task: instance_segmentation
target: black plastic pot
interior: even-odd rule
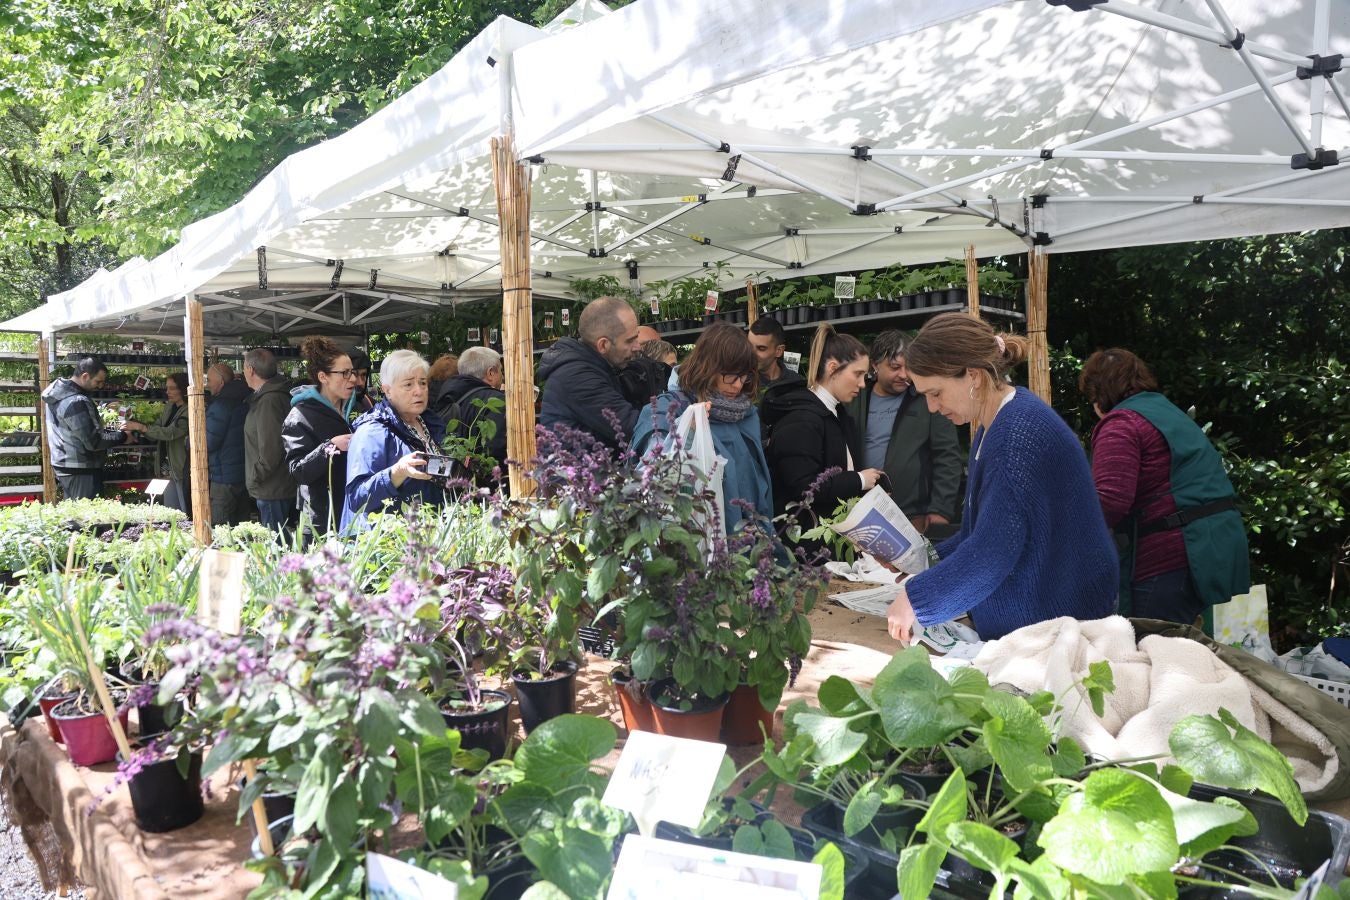
[[[511,696],[505,692],[484,689],[481,693],[481,704],[478,710],[466,710],[447,705],[446,701],[441,702],[440,711],[447,727],[456,729],[461,735],[461,747],[465,749],[481,749],[487,751],[490,760],[502,758],[506,753]]]
[[[200,819],[204,813],[204,805],[201,793],[202,754],[194,751],[190,756],[186,775],[180,772],[178,758],[172,758],[146,766],[129,780],[128,787],[137,824],[142,831],[153,833],[167,832],[188,826]]]
[[[547,678],[533,679],[514,672],[512,678],[516,693],[522,723],[527,734],[540,724],[561,715],[575,712],[575,683],[578,666],[573,660],[553,665]]]
[[[268,828],[274,850],[278,850],[291,834],[294,815],[287,815],[276,820],[269,821]],[[250,853],[252,859],[263,859],[264,855],[262,851],[260,838],[256,834],[251,844]]]
[[[748,313],[746,309],[742,308],[730,311],[727,315],[728,321],[734,324],[746,324]]]
[[[490,882],[483,900],[518,900],[537,879],[537,872],[527,858],[522,855],[512,856],[508,861],[489,867],[484,873]]]
[[[944,293],[944,302],[947,304],[965,304],[968,300],[969,294],[967,288],[963,287],[950,287]]]
[[[273,823],[284,818],[292,816],[295,808],[296,796],[294,792],[270,792],[262,795],[266,821]],[[251,832],[256,840],[257,834],[257,825],[251,810],[244,813],[243,817],[248,823]],[[237,783],[238,789],[242,792],[246,786],[246,779],[240,779]]]

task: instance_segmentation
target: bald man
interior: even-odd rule
[[[625,300],[603,296],[589,303],[578,318],[578,338],[564,337],[547,350],[539,362],[538,375],[545,382],[539,423],[548,428],[560,424],[589,432],[608,447],[616,449],[630,437],[639,411],[625,396],[620,385],[619,370],[628,364],[639,348],[639,329],[635,313]]]

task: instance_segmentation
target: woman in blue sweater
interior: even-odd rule
[[[760,421],[753,401],[757,393],[757,361],[743,331],[734,325],[719,322],[706,329],[681,367],[679,389],[660,394],[640,411],[631,444],[639,454],[646,451],[654,436],[658,442],[664,441],[677,419],[695,401],[709,404],[710,429],[716,453],[727,461],[723,477],[724,501],[723,514],[727,532],[734,531],[749,514],[736,500],[750,504],[767,526],[773,515],[770,475],[760,441]]]
[[[1025,388],[1015,388],[1006,382],[1006,372],[1026,359],[1027,341],[1023,337],[996,334],[990,326],[964,313],[938,315],[924,326],[908,350],[906,361],[917,392],[926,398],[929,408],[956,423],[977,425],[970,452],[965,510],[959,534],[936,546],[940,561],[928,570],[905,581],[887,613],[891,637],[909,642],[915,622],[927,626],[969,613],[982,639],[996,639],[1020,627],[1063,616],[1089,620],[1114,614],[1118,583],[1118,557],[1100,508],[1086,456],[1076,436],[1050,407]]]

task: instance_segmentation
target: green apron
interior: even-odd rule
[[[1235,493],[1222,465],[1220,456],[1202,430],[1183,412],[1157,392],[1140,392],[1116,404],[1117,409],[1129,409],[1141,415],[1163,435],[1171,454],[1170,482],[1172,495],[1183,518],[1188,510],[1203,512],[1202,507],[1234,498]],[[1227,602],[1235,595],[1245,593],[1251,588],[1247,541],[1241,515],[1236,509],[1228,508],[1189,519],[1181,526],[1191,578],[1199,597],[1206,606]],[[1132,572],[1138,532],[1154,523],[1137,521],[1131,516],[1128,527],[1128,544],[1122,556],[1122,577],[1129,578]],[[1212,611],[1207,608],[1205,616],[1207,630],[1212,630]]]

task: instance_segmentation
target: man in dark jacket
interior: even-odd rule
[[[243,370],[246,382],[254,391],[248,399],[248,412],[245,422],[245,481],[249,494],[256,500],[262,524],[280,531],[293,528],[297,515],[295,500],[296,485],[287,468],[282,437],[282,424],[290,409],[290,396],[286,377],[279,373],[274,354],[265,348],[254,348],[245,355]]]
[[[46,405],[52,467],[66,499],[88,499],[97,497],[102,489],[102,473],[108,449],[124,442],[127,436],[121,431],[103,428],[98,409],[87,393],[102,388],[109,373],[101,360],[91,357],[78,361],[72,376],[58,378],[44,391],[42,398]]]
[[[768,389],[780,384],[805,384],[805,378],[798,373],[784,366],[782,361],[786,343],[786,334],[781,324],[774,318],[767,316],[759,316],[749,329],[748,338],[759,364],[761,399]]]
[[[930,412],[926,400],[915,392],[905,366],[906,335],[896,329],[881,333],[873,342],[869,354],[873,370],[871,387],[860,392],[848,409],[856,425],[850,450],[861,465],[883,469],[887,474],[893,499],[920,533],[930,533],[939,540],[955,532],[951,525],[957,518],[963,461],[955,425],[943,416]]]
[[[254,506],[245,484],[245,420],[250,390],[226,363],[216,363],[207,370],[206,379],[212,398],[206,410],[206,429],[212,524],[236,524],[251,517]]]
[[[617,371],[628,363],[639,346],[637,317],[625,300],[604,296],[587,305],[578,319],[579,339],[562,338],[542,356],[538,370],[539,377],[545,381],[540,422],[547,428],[560,423],[589,432],[606,445],[615,449],[632,434],[639,410],[624,397]],[[605,411],[617,419],[619,435]]]
[[[639,329],[639,349],[619,372],[620,385],[626,399],[639,410],[650,403],[654,397],[666,392],[671,372],[671,366],[648,356],[643,352],[649,343],[660,340],[660,335],[652,326],[642,325]]]
[[[501,387],[504,380],[501,355],[489,347],[475,346],[467,349],[459,356],[457,374],[446,379],[442,397],[458,406],[457,422],[446,421],[447,433],[453,430],[461,438],[475,438],[487,432],[491,435],[479,450],[488,454],[497,466],[505,468],[507,449],[505,406],[505,394]],[[480,419],[492,424],[480,426]]]

